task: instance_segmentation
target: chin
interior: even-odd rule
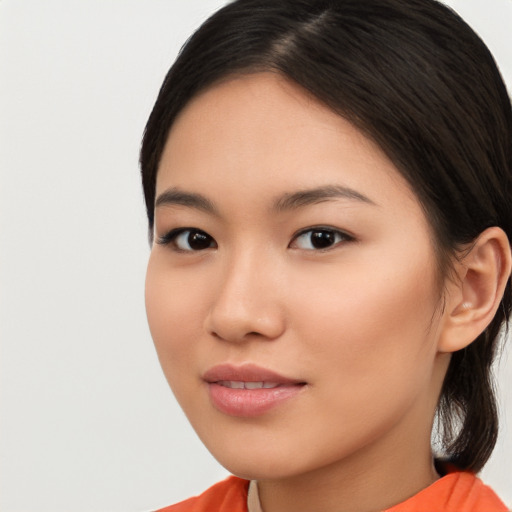
[[[316,457],[312,460],[305,451],[297,450],[288,452],[269,442],[266,447],[255,445],[251,447],[232,444],[229,448],[210,450],[212,454],[225,469],[237,477],[249,480],[278,480],[296,477],[319,469],[325,465],[329,465],[334,461],[329,458],[321,460]]]
[[[224,468],[232,474],[240,478],[248,480],[279,480],[295,476],[295,473],[293,472],[289,461],[285,464],[278,463],[274,464],[266,462],[246,461],[248,460],[229,461],[233,464],[225,463],[219,460],[219,461]],[[296,473],[300,475],[300,471]]]
[[[296,465],[292,457],[271,446],[266,450],[260,446],[252,446],[252,449],[246,445],[240,445],[236,443],[230,444],[229,448],[216,446],[213,450],[206,444],[207,447],[218,462],[228,471],[237,477],[249,480],[275,479],[279,479],[288,477],[295,473]],[[301,473],[300,468],[296,473]]]

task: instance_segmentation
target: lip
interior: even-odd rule
[[[203,380],[209,383],[214,383],[220,381],[232,381],[255,382],[265,381],[270,382],[275,382],[279,384],[302,384],[305,382],[298,379],[289,378],[271,370],[261,367],[251,363],[247,363],[239,366],[228,364],[223,364],[212,367],[203,374]]]
[[[214,407],[221,412],[230,416],[245,417],[254,417],[262,415],[294,397],[303,390],[306,382],[286,377],[269,369],[252,364],[246,364],[239,366],[228,364],[221,364],[211,368],[204,373],[203,378],[207,385],[210,399]],[[240,388],[241,383],[265,383],[273,386],[253,389]],[[237,387],[229,387],[229,382],[237,383]]]

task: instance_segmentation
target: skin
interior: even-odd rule
[[[439,349],[439,343],[449,343],[447,309],[440,307],[441,299],[450,304],[450,286],[440,287],[431,230],[416,196],[384,153],[351,124],[322,105],[297,86],[275,74],[263,73],[233,78],[206,90],[186,107],[173,126],[162,157],[157,180],[157,198],[170,190],[203,195],[215,209],[215,214],[193,204],[163,203],[155,208],[155,238],[147,270],[146,305],[150,328],[164,373],[183,410],[207,448],[231,473],[257,481],[264,512],[309,511],[378,511],[409,498],[438,478],[432,463],[430,436],[435,408],[450,356]],[[255,419],[227,416],[211,405],[202,373],[220,363],[253,363],[307,383],[298,395]],[[282,199],[297,192],[326,186],[350,188],[354,197],[328,197],[284,208]],[[185,235],[163,245],[161,238],[174,228],[196,228],[211,236],[211,247],[191,252]],[[337,233],[334,244],[324,250],[313,250],[306,229],[321,226]]]

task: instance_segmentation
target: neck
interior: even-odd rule
[[[374,512],[386,509],[409,498],[430,485],[439,478],[434,466],[431,454],[430,442],[426,443],[423,449],[419,454],[417,440],[410,452],[398,446],[394,456],[379,460],[379,454],[369,450],[366,458],[358,454],[358,460],[352,462],[349,458],[322,469],[297,476],[276,480],[258,480],[259,498],[263,512],[310,512],[318,509],[324,512]]]

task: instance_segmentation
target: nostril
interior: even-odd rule
[[[284,318],[280,308],[273,304],[257,304],[252,301],[242,301],[227,300],[229,294],[227,293],[213,304],[204,321],[203,328],[214,339],[232,342],[239,342],[251,340],[275,339],[280,336],[285,328]]]
[[[255,331],[251,331],[246,333],[240,337],[240,340],[245,339],[251,337],[262,337],[263,335],[262,333]],[[229,338],[226,338],[214,331],[212,331],[211,334],[213,337],[222,340],[227,339]]]

